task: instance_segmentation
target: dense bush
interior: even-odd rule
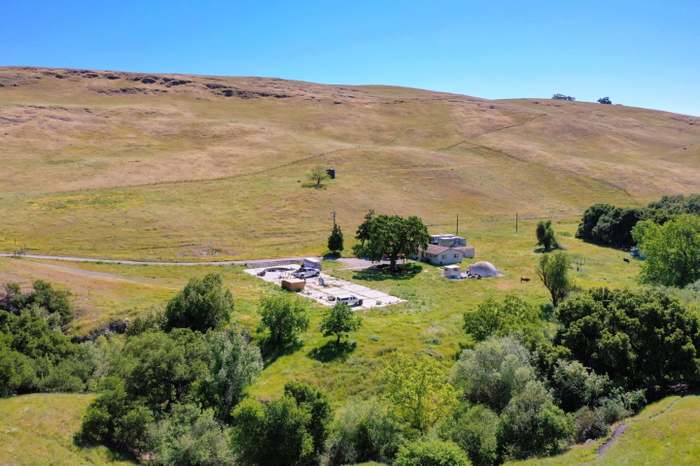
[[[512,398],[501,414],[501,420],[499,434],[499,441],[506,456],[511,456],[517,458],[526,458],[530,456],[556,453],[565,446],[574,433],[574,427],[572,419],[562,410],[554,404],[552,396],[540,381],[529,381],[523,389]]]
[[[462,403],[439,427],[438,432],[441,438],[452,441],[461,447],[468,455],[473,464],[487,466],[499,464],[498,447],[498,439],[499,419],[498,415],[485,406]]]
[[[312,388],[299,384],[287,384],[283,397],[264,404],[252,399],[243,400],[233,412],[233,428],[232,437],[238,463],[250,466],[272,464],[283,466],[293,466],[318,464],[320,455],[325,445],[327,428],[331,415],[330,405],[324,395]]]
[[[646,282],[670,286],[683,287],[695,281],[700,279],[700,215],[681,215],[661,225],[646,220],[635,227],[634,235],[639,245],[639,249],[646,258],[642,265],[641,279]]]
[[[463,317],[464,321],[463,327],[466,333],[471,336],[477,341],[482,341],[492,336],[502,336],[515,335],[526,341],[531,342],[542,338],[542,324],[539,317],[539,310],[515,295],[508,295],[500,302],[490,297],[479,305],[475,310],[465,313]]]
[[[575,359],[600,374],[605,374],[617,385],[630,389],[647,389],[653,392],[663,392],[669,385],[677,383],[696,383],[698,379],[698,349],[700,345],[700,332],[697,318],[680,305],[678,301],[659,291],[646,290],[642,291],[595,289],[572,296],[558,307],[557,316],[561,324],[556,336],[556,342],[568,348]]]
[[[164,329],[169,330],[175,328],[189,328],[193,330],[204,331],[219,327],[228,322],[230,315],[233,310],[233,297],[230,291],[224,288],[222,276],[218,274],[212,273],[200,278],[192,278],[181,292],[176,295],[167,305],[164,318]]]
[[[399,448],[410,435],[410,431],[386,406],[375,401],[359,404],[351,404],[335,424],[331,436],[328,456],[330,465],[339,465],[352,464],[373,461],[389,464],[397,453]]]
[[[19,314],[23,310],[34,308],[35,309],[39,308],[43,310],[50,323],[55,323],[57,327],[63,327],[73,319],[73,309],[70,300],[70,294],[68,291],[55,289],[51,284],[41,280],[33,281],[33,290],[27,293],[22,293],[19,285],[15,283],[7,283],[5,286],[5,295],[0,301],[0,310],[4,310],[15,314]]]
[[[522,391],[527,383],[535,379],[536,375],[534,370],[530,363],[530,355],[526,348],[514,338],[508,337],[492,338],[478,344],[472,349],[463,351],[453,369],[452,382],[462,392],[464,399],[474,403],[481,403],[498,412],[504,409],[514,395]]]
[[[74,343],[58,329],[50,327],[45,310],[35,305],[31,309],[22,311],[17,314],[0,310],[0,396],[39,391],[81,391],[85,389],[94,369],[93,362],[85,347]]]
[[[412,442],[403,446],[400,450],[393,464],[395,466],[470,466],[471,464],[466,454],[453,442],[427,439],[419,441]]]
[[[334,224],[330,235],[329,236],[327,244],[328,250],[332,253],[337,254],[341,252],[344,248],[343,239],[343,234],[341,228],[338,224]]]
[[[209,409],[203,410],[196,405],[190,404],[174,405],[171,415],[152,427],[149,433],[150,449],[154,459],[153,463],[165,465],[182,466],[198,465],[203,466],[218,466],[233,465],[234,461],[224,429],[214,418],[214,412]]]
[[[605,436],[609,432],[609,428],[605,418],[599,409],[594,409],[586,406],[579,409],[574,415],[574,437],[577,442],[584,442],[588,440],[595,439]]]
[[[579,361],[564,361],[560,360],[557,364],[552,377],[552,384],[554,389],[554,393],[560,407],[569,412],[575,411],[584,406],[594,406],[597,402],[600,399],[612,389],[612,384],[609,378],[604,375],[599,375],[583,366]]]

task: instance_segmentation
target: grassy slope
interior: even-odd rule
[[[120,460],[104,447],[80,448],[73,444],[72,436],[78,431],[83,413],[92,399],[93,395],[67,394],[36,394],[0,399],[0,465],[49,465],[106,464],[132,464],[125,461]]]
[[[578,445],[562,455],[550,458],[508,463],[513,466],[536,466],[575,465],[579,464],[615,466],[620,465],[672,465],[676,466],[697,464],[700,457],[700,444],[697,440],[700,421],[700,396],[688,396],[683,398],[673,397],[666,398],[645,408],[640,414],[624,421],[629,427],[607,450],[603,455],[598,455],[597,450],[604,440],[585,445]]]
[[[595,200],[634,205],[665,193],[697,191],[700,172],[700,121],[696,118],[618,106],[526,100],[491,101],[413,89],[370,86],[329,86],[269,79],[188,77],[189,84],[171,87],[132,81],[135,75],[119,74],[119,79],[90,78],[58,69],[63,79],[50,76],[55,71],[0,69],[0,119],[3,123],[0,159],[5,175],[0,181],[0,249],[23,247],[33,251],[121,257],[175,258],[284,256],[320,252],[326,239],[330,210],[337,210],[340,223],[350,233],[367,209],[421,215],[437,229],[452,223],[455,215],[473,224],[509,219],[516,210],[524,216],[571,218]],[[339,178],[322,191],[303,187],[305,175],[316,164],[336,167]],[[218,96],[207,84],[290,96],[240,99]],[[100,94],[122,88],[145,89],[146,95]]]

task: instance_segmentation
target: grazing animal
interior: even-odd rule
[[[627,258],[623,258],[623,261],[627,263],[630,263],[630,260]]]
[[[529,282],[530,280],[530,278],[526,277],[520,277],[520,281],[521,283],[525,282]]]

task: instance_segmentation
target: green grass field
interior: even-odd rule
[[[70,466],[84,464],[127,465],[132,463],[118,457],[104,447],[82,448],[73,444],[73,434],[79,430],[82,416],[89,403],[94,399],[94,395],[68,394],[34,394],[0,399],[0,465],[61,465]]]

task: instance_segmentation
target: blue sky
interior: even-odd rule
[[[369,84],[393,84],[449,91],[490,98],[525,97],[547,97],[561,91],[586,101],[609,95],[614,102],[700,115],[700,0],[619,1],[615,0],[485,1],[256,1],[53,1],[3,0],[0,10],[0,64],[208,74],[272,76],[328,83]]]

